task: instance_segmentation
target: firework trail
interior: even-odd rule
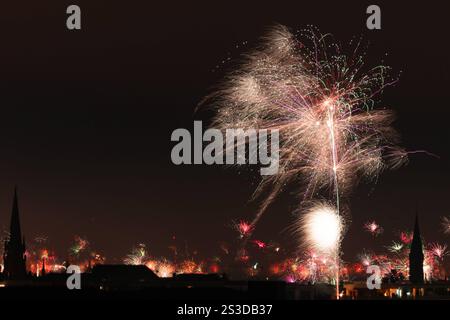
[[[262,249],[266,248],[267,246],[268,245],[264,242],[260,240],[254,240],[253,242],[256,246],[257,248]]]

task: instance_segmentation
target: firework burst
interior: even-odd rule
[[[386,247],[391,254],[386,255],[382,254],[369,253],[365,252],[359,255],[360,263],[365,267],[366,267],[372,264],[377,265],[381,268],[381,273],[386,280],[391,281],[405,280],[409,275],[409,258],[411,243],[411,233],[407,232],[401,232],[399,235],[400,241],[393,241],[391,245]],[[448,255],[447,246],[436,243],[424,243],[423,246],[424,259],[423,263],[424,277],[427,282],[438,279],[445,279],[446,275],[445,271],[443,270],[445,257]]]
[[[135,265],[143,265],[147,262],[148,258],[148,256],[145,244],[142,244],[142,243],[137,246],[133,248],[130,254],[128,254],[124,260],[125,265],[126,264]]]
[[[298,38],[281,25],[270,33],[261,49],[249,54],[242,66],[228,77],[222,89],[205,99],[216,107],[217,114],[213,122],[214,127],[224,129],[231,128],[280,130],[280,167],[277,175],[264,177],[257,191],[256,196],[271,185],[270,193],[264,200],[251,226],[255,224],[271,202],[288,182],[309,181],[303,194],[305,199],[311,197],[321,190],[328,189],[336,195],[336,206],[339,212],[339,196],[343,196],[362,177],[374,178],[383,168],[397,167],[407,160],[406,152],[396,146],[397,135],[390,125],[393,120],[393,113],[385,109],[374,110],[374,96],[396,80],[388,80],[388,67],[378,66],[365,71],[363,55],[358,55],[355,50],[352,55],[345,55],[338,45],[330,40],[331,36],[323,36],[312,30],[305,31]]]
[[[89,245],[89,241],[86,239],[79,236],[75,236],[74,243],[70,249],[70,252],[72,256],[78,257],[81,253],[87,249]]]
[[[158,276],[163,278],[172,277],[174,272],[176,271],[176,267],[169,261],[167,259],[163,259],[159,261],[156,268],[156,272]]]
[[[365,224],[364,227],[370,234],[376,237],[377,236],[383,233],[383,228],[374,221],[370,221]]]
[[[241,239],[246,238],[250,235],[253,230],[253,225],[247,221],[241,220],[241,221],[233,223],[233,227],[239,234],[239,236]]]
[[[437,243],[433,243],[431,244],[429,249],[434,256],[441,260],[448,254],[447,249],[447,245],[441,245]]]
[[[411,232],[404,231],[400,233],[400,239],[403,244],[410,244],[412,241],[413,237],[413,233]]]
[[[268,245],[264,242],[260,240],[254,240],[253,242],[257,248],[262,249],[266,248],[267,246]]]
[[[401,251],[403,249],[404,245],[403,243],[398,243],[400,242],[393,241],[391,245],[387,247],[389,251],[393,253],[397,253]]]
[[[312,29],[304,31],[297,37],[285,27],[279,25],[267,35],[266,41],[259,49],[247,55],[246,60],[239,69],[229,75],[222,88],[205,99],[206,103],[215,107],[216,113],[212,126],[224,130],[231,128],[266,130],[279,130],[280,141],[279,152],[279,169],[277,174],[263,177],[254,197],[267,193],[250,225],[253,229],[259,219],[276,197],[289,183],[308,182],[303,193],[303,201],[310,200],[321,192],[326,191],[333,194],[335,211],[339,217],[341,200],[361,178],[375,178],[384,168],[396,168],[407,161],[407,153],[396,146],[398,140],[396,132],[392,129],[393,113],[385,109],[374,109],[376,95],[397,79],[388,79],[388,67],[381,65],[370,69],[364,66],[364,54],[358,54],[359,43],[350,55],[346,55],[337,43],[333,42],[330,35],[322,35]],[[248,139],[242,139],[227,148],[238,148],[240,143],[246,143]],[[337,298],[340,291],[337,285]]]
[[[359,255],[359,259],[361,263],[364,267],[366,267],[372,264],[372,256],[374,255],[367,252],[364,252]]]
[[[300,216],[297,227],[297,231],[302,237],[302,245],[311,250],[311,249],[324,255],[334,256],[338,250],[344,228],[343,220],[334,207],[326,203],[318,203],[311,206],[307,212]]]

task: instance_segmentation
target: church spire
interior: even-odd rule
[[[5,242],[5,247],[3,259],[4,263],[4,274],[6,278],[11,280],[22,279],[26,277],[26,267],[25,244],[24,238],[22,236],[19,214],[17,186],[14,191],[13,203],[12,208],[10,224],[10,231],[9,238]]]
[[[410,278],[410,282],[419,284],[424,282],[423,264],[424,258],[422,241],[420,231],[418,219],[418,213],[416,212],[415,222],[414,229],[413,238],[411,244],[409,258],[409,270]]]
[[[40,276],[45,276],[46,274],[45,263],[45,259],[43,256],[42,261],[42,267]]]
[[[20,222],[18,203],[17,188],[18,187],[15,187],[14,192],[12,211],[10,223],[10,241],[21,243],[22,243],[22,236]]]

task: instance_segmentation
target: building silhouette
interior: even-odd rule
[[[424,283],[423,263],[424,259],[423,248],[421,236],[419,226],[417,213],[416,213],[414,229],[413,238],[411,244],[409,258],[409,279],[411,283],[418,284]]]
[[[25,240],[22,236],[19,214],[17,191],[17,187],[14,192],[12,211],[11,216],[9,238],[5,240],[4,255],[3,254],[4,269],[3,273],[5,278],[9,280],[20,280],[25,278],[27,274],[26,269]]]

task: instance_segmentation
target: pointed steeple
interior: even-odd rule
[[[22,237],[20,221],[18,204],[17,187],[15,187],[14,192],[13,204],[10,222],[10,241],[12,241],[22,243]]]
[[[45,263],[45,259],[43,256],[42,261],[42,268],[40,276],[41,274],[41,276],[45,276],[46,274]]]
[[[418,212],[416,212],[415,218],[414,231],[414,235],[417,235],[418,236],[418,240],[422,241],[421,240],[420,235],[420,231],[418,217]]]
[[[5,247],[3,259],[4,263],[4,274],[6,278],[11,280],[22,279],[26,277],[26,267],[25,244],[24,238],[22,235],[19,214],[17,186],[14,191],[13,203],[11,215],[9,240],[8,238],[5,242]]]
[[[410,281],[413,283],[419,284],[424,282],[423,263],[424,259],[423,248],[419,225],[418,214],[416,211],[415,223],[414,228],[413,238],[411,244],[409,258],[409,265]]]
[[[92,269],[91,258],[90,260],[89,258],[88,263],[87,270],[85,271],[90,272],[92,271]]]

